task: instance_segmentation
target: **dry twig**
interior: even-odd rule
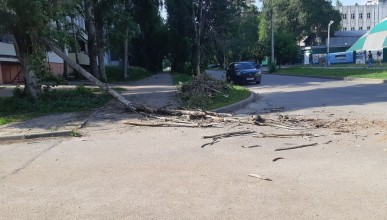
[[[274,150],[276,151],[282,151],[296,149],[303,148],[307,147],[314,146],[318,145],[318,143],[312,143],[314,144],[309,144],[292,147],[286,148],[280,148]]]
[[[271,161],[275,162],[279,160],[284,159],[283,157],[278,157],[276,158],[275,158]]]
[[[306,136],[310,137],[312,136],[316,136],[316,135],[308,133],[304,133],[288,134],[271,134],[259,133],[261,134],[254,137],[263,138],[282,138],[297,137],[301,137],[299,136],[303,137]]]
[[[257,174],[249,174],[250,177],[254,177],[260,179],[268,181],[272,181],[272,179],[270,179],[264,176]]]
[[[237,136],[243,136],[249,134],[256,133],[253,131],[239,131],[235,132],[231,132],[214,135],[208,136],[203,136],[202,138],[204,139],[213,138],[215,139],[232,137]]]
[[[217,124],[192,124],[182,123],[164,122],[145,122],[129,121],[125,121],[122,123],[129,125],[140,126],[159,127],[187,127],[191,128],[206,127],[212,127],[216,125]]]

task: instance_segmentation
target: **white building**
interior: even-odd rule
[[[387,0],[367,0],[366,6],[367,5],[376,5],[387,4]]]
[[[366,5],[362,5],[340,6],[335,6],[335,9],[339,10],[341,14],[342,18],[341,25],[341,30],[343,31],[366,30],[370,30],[387,16],[387,0],[368,0]]]

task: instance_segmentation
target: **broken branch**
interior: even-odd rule
[[[204,127],[211,127],[217,124],[191,124],[181,123],[163,122],[141,122],[129,121],[125,121],[122,123],[129,125],[140,126],[159,127],[187,127],[191,128]]]
[[[280,148],[274,150],[276,151],[282,151],[295,149],[308,147],[313,146],[315,146],[319,144],[317,143],[312,143],[314,144],[309,144],[292,147],[286,148]]]
[[[201,138],[205,139],[212,138],[217,138],[217,139],[221,138],[225,138],[237,136],[243,136],[248,134],[255,133],[254,131],[240,131],[236,132],[232,132],[215,135],[209,136],[204,136]]]

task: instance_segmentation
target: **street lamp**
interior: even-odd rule
[[[329,58],[330,43],[330,26],[335,22],[332,20],[331,19],[328,25],[328,33],[327,48],[327,56],[328,56],[327,58],[329,59],[330,57]],[[327,62],[327,63],[329,67],[329,60],[328,59]]]

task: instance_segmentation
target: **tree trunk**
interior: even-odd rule
[[[12,40],[15,48],[16,54],[18,58],[22,68],[24,74],[25,82],[24,93],[29,97],[36,99],[42,94],[41,85],[40,87],[39,81],[35,72],[30,68],[29,63],[28,46],[24,44],[26,43],[25,36],[18,36],[14,35],[12,35]]]
[[[99,67],[100,80],[107,83],[107,79],[105,69],[105,45],[104,26],[103,16],[102,13],[101,8],[97,8],[96,10],[95,17],[96,37],[97,41],[98,61]]]
[[[124,68],[123,73],[123,77],[124,79],[128,79],[129,78],[128,73],[128,43],[129,39],[128,41],[129,35],[129,28],[127,28],[126,31],[126,38],[124,42],[124,49],[123,70]]]
[[[91,74],[95,76],[96,78],[100,79],[100,75],[98,70],[97,59],[97,54],[96,48],[97,44],[96,39],[96,30],[92,13],[91,2],[87,1],[86,0],[84,5],[85,15],[85,25],[88,37],[88,44],[87,42],[89,58],[90,62],[90,66]]]
[[[201,36],[202,22],[203,4],[203,0],[199,0],[198,12],[197,15],[196,15],[194,6],[192,9],[192,17],[194,27],[195,37],[194,43],[193,60],[193,67],[194,75],[198,75],[201,74],[200,66],[201,58]]]
[[[106,84],[100,81],[96,78],[67,56],[59,49],[56,46],[46,39],[41,38],[41,40],[49,49],[55,53],[65,61],[73,68],[80,73],[87,79],[96,85],[104,91],[108,92],[111,95],[117,100],[123,104],[124,104],[125,108],[131,111],[136,111],[137,109],[131,102],[127,100],[122,96],[114,90],[112,89]]]
[[[156,114],[177,115],[189,115],[199,117],[213,116],[220,117],[227,117],[231,116],[230,114],[210,112],[204,111],[199,111],[181,110],[165,109],[161,108],[161,109],[144,106],[138,106],[134,105],[114,90],[110,88],[107,84],[103,83],[97,79],[92,75],[81,67],[81,66],[77,64],[67,56],[63,52],[47,39],[41,38],[41,40],[49,49],[55,53],[65,61],[72,67],[80,73],[87,79],[92,82],[104,91],[105,91],[118,101],[123,104],[126,109],[130,111],[137,112],[143,112]]]

